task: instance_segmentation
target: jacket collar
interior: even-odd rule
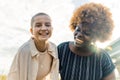
[[[47,52],[52,56],[55,58],[58,58],[57,55],[58,57],[57,53],[57,49],[55,45],[53,43],[49,42],[47,43],[49,44]],[[31,56],[34,57],[38,55],[39,55],[40,52],[38,51],[36,47],[33,39],[32,38],[28,41],[30,42],[30,46]],[[46,52],[46,51],[45,50],[45,52]]]

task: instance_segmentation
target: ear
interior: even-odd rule
[[[30,30],[31,34],[33,34],[33,29],[31,27]]]

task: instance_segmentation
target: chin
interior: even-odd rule
[[[39,41],[47,41],[49,39],[47,38],[39,38]]]
[[[39,41],[47,41],[49,39],[42,39]]]
[[[74,41],[74,45],[77,47],[82,47],[82,44],[75,42]]]
[[[90,45],[83,43],[73,42],[75,43],[73,44],[77,47],[82,47],[86,48]]]

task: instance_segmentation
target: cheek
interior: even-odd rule
[[[48,30],[51,35],[53,30],[54,29],[50,28],[48,29]]]
[[[38,32],[40,30],[38,28],[34,28],[33,31],[34,32]]]
[[[77,32],[74,32],[73,35],[76,36],[77,34]]]
[[[73,33],[74,39],[77,37],[77,33],[75,32]]]
[[[38,31],[34,29],[33,28],[32,34],[35,35],[39,32]]]
[[[84,36],[86,40],[87,41],[91,41],[92,40],[90,36]]]
[[[52,31],[49,31],[49,35],[51,38],[52,32]]]

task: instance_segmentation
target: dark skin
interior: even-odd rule
[[[89,30],[89,27],[84,26],[84,24],[81,24],[77,26],[74,31],[74,42],[70,42],[69,46],[72,51],[76,54],[82,56],[88,56],[92,54],[93,52],[91,48],[93,45],[90,43],[94,43],[92,42],[94,41]]]
[[[90,47],[94,47],[93,44],[94,44],[96,40],[93,38],[92,34],[89,30],[89,28],[90,26],[85,27],[83,24],[81,24],[77,26],[74,31],[74,42],[70,42],[69,45],[71,51],[77,55],[82,56],[89,56],[93,54],[94,52],[94,50]],[[113,71],[112,73],[102,79],[103,80],[115,80],[115,72]]]
[[[69,45],[70,50],[77,55],[82,56],[88,56],[92,55],[92,52],[85,49],[76,47],[74,44],[74,42],[70,42]]]

